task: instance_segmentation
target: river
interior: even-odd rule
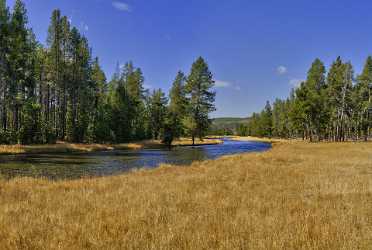
[[[228,155],[251,152],[259,152],[267,150],[271,148],[271,144],[262,142],[244,141],[235,141],[224,138],[224,143],[216,145],[206,145],[193,147],[189,146],[185,147],[176,147],[171,150],[157,149],[123,150],[106,151],[90,153],[58,154],[28,154],[0,156],[0,177],[8,179],[21,176],[24,177],[43,177],[54,180],[67,179],[76,179],[84,177],[95,177],[113,175],[124,173],[134,169],[143,168],[154,168],[163,163],[178,165],[188,165],[194,161],[199,161],[209,159],[215,159],[225,155]]]

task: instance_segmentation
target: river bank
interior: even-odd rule
[[[209,136],[209,138],[214,139],[221,139],[225,138],[236,141],[249,141],[256,142],[273,143],[278,143],[282,142],[289,143],[287,142],[301,141],[299,140],[294,140],[275,138],[262,137],[244,136],[238,136],[232,135],[234,136]]]
[[[78,144],[62,142],[59,142],[55,144],[45,145],[0,145],[0,155],[10,155],[25,154],[58,153],[85,153],[102,151],[121,150],[137,150],[145,148],[159,148],[164,147],[160,140],[145,140],[147,141],[142,141],[130,143],[116,144]],[[201,141],[196,139],[196,145],[209,145],[218,144],[222,143],[222,140],[216,139],[208,139],[208,138]],[[192,140],[188,138],[182,138],[173,142],[172,146],[187,146],[192,145]]]
[[[275,143],[281,143],[285,142],[288,143],[289,141],[289,140],[273,138],[254,137],[250,136],[231,136],[230,139],[238,141],[254,141],[258,142]]]
[[[6,249],[34,248],[63,249],[276,249],[369,249],[372,243],[372,184],[371,179],[372,143],[326,143],[316,144],[293,142],[274,144],[273,149],[263,153],[255,153],[227,156],[220,159],[193,163],[189,168],[164,166],[157,169],[140,171],[124,175],[110,177],[56,182],[40,179],[18,178],[7,181],[0,179],[0,245]]]

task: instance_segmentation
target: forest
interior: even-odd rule
[[[33,32],[28,26],[27,12],[24,4],[21,0],[17,0],[12,10],[7,7],[5,0],[0,0],[0,144],[43,144],[61,141],[84,143],[118,143],[146,139],[160,139],[169,144],[173,139],[184,135],[203,138],[210,124],[209,113],[215,110],[215,97],[213,77],[205,60],[201,56],[193,63],[189,76],[179,71],[168,96],[160,89],[151,91],[144,88],[144,75],[140,68],[129,62],[122,66],[118,66],[112,80],[108,82],[97,57],[93,57],[87,38],[82,35],[58,9],[52,12],[46,45],[37,41]]]
[[[324,63],[319,59],[315,59],[310,68],[307,74],[307,79],[298,86],[292,90],[288,98],[284,100],[278,99],[271,105],[268,101],[265,107],[260,113],[255,113],[251,116],[247,125],[240,125],[237,130],[239,135],[245,135],[265,137],[296,138],[306,139],[312,141],[333,141],[362,140],[366,141],[371,137],[372,117],[372,58],[370,55],[366,61],[363,70],[361,74],[355,77],[353,67],[350,62],[345,62],[339,57],[333,62],[327,73]]]

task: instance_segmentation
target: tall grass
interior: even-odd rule
[[[0,245],[2,249],[372,249],[372,144],[353,143],[337,144],[309,144],[294,142],[275,144],[273,151],[225,157],[218,160],[195,163],[190,167],[173,167],[165,166],[154,170],[140,171],[125,175],[105,178],[55,182],[37,179],[16,179],[9,181],[0,181]]]
[[[0,155],[34,154],[45,153],[70,153],[75,152],[86,153],[98,151],[121,150],[136,150],[144,148],[158,148],[163,146],[160,140],[145,140],[147,141],[142,141],[130,143],[116,144],[79,144],[73,143],[59,142],[55,144],[47,145],[0,145]],[[181,138],[173,142],[173,146],[186,146],[192,144],[192,140],[187,138]],[[206,139],[202,141],[196,139],[196,145],[215,144],[223,143],[222,141],[217,139]]]

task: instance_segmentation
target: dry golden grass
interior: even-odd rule
[[[296,140],[290,140],[275,138],[267,138],[261,137],[243,136],[230,136],[229,138],[234,140],[241,141],[250,141],[265,142],[274,143],[283,142],[298,141]]]
[[[0,145],[0,154],[22,154],[26,153],[30,154],[47,153],[61,153],[82,152],[107,151],[116,149],[121,150],[125,150],[129,149],[136,150],[141,149],[147,147],[161,147],[162,145],[160,140],[146,140],[148,141],[143,141],[131,143],[117,144],[77,144],[62,142],[58,142],[57,144],[47,145]],[[202,141],[196,139],[196,145],[214,144],[218,144],[223,142],[221,140],[213,139],[206,139]],[[178,140],[174,141],[173,146],[184,146],[191,145],[192,143],[191,139],[183,138]]]
[[[120,176],[95,179],[55,182],[33,179],[16,179],[8,181],[0,181],[0,249],[371,249],[372,243],[372,143],[316,144],[294,143],[277,143],[270,152],[230,156],[214,161],[195,163],[190,167],[162,167],[158,169],[142,171]]]
[[[22,154],[27,153],[31,154],[46,153],[60,153],[83,152],[88,152],[101,151],[112,150],[117,148],[122,149],[139,149],[143,147],[143,145],[138,143],[132,143],[115,145],[97,144],[77,144],[61,142],[56,143],[58,144],[44,145],[0,145],[0,154]]]

